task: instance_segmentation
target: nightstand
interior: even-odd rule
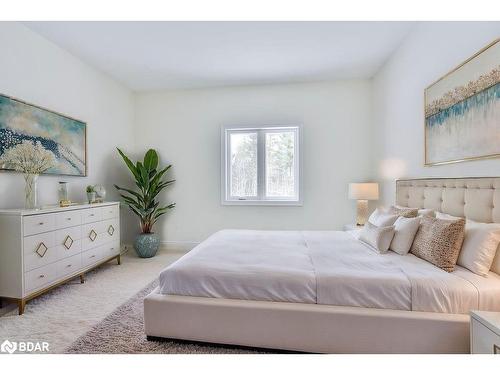
[[[358,229],[362,229],[363,227],[363,225],[351,224],[345,224],[343,228],[344,231],[349,231]]]
[[[472,354],[500,354],[500,312],[478,311],[471,311],[470,331],[471,351]]]

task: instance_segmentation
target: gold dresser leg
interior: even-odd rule
[[[120,265],[121,265],[121,255],[118,255],[117,258],[117,264]]]
[[[18,314],[20,315],[24,314],[25,307],[26,303],[25,299],[19,299],[18,302]]]
[[[85,281],[85,274],[80,274],[80,282],[82,285]]]

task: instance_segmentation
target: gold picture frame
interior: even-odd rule
[[[425,88],[424,95],[424,166],[433,166],[477,160],[496,158],[500,157],[500,146],[497,152],[490,152],[483,155],[479,155],[450,158],[446,160],[429,160],[429,128],[432,129],[429,125],[430,120],[433,116],[440,115],[445,111],[451,111],[452,107],[457,106],[465,106],[466,101],[470,100],[479,95],[484,95],[486,90],[496,89],[500,82],[498,79],[500,72],[500,60],[497,60],[497,65],[484,74],[481,72],[474,72],[478,78],[474,81],[463,82],[463,86],[457,86],[450,88],[450,83],[445,81],[462,70],[470,63],[488,51],[500,52],[500,37],[481,49],[469,58]],[[441,95],[439,99],[429,102],[429,92],[438,85],[448,87],[448,91]],[[493,84],[488,85],[488,80],[492,80]],[[477,91],[473,90],[478,87],[482,89]],[[500,132],[500,121],[497,121],[499,125],[498,129]],[[448,106],[442,104],[448,102]]]
[[[83,156],[81,160],[82,165],[80,169],[81,170],[68,172],[64,171],[60,171],[55,167],[43,174],[48,174],[64,176],[87,177],[88,175],[88,141],[87,124],[86,122],[56,111],[22,100],[12,96],[0,93],[0,114],[2,107],[6,101],[30,108],[35,111],[39,111],[49,116],[55,116],[61,120],[70,121],[78,124],[83,129],[82,132],[83,147],[82,148]],[[0,116],[0,130],[4,129],[8,129],[9,124],[3,122]],[[0,165],[0,171],[11,172],[13,171]],[[30,136],[29,128],[25,135]],[[56,163],[59,161],[56,155]],[[0,156],[2,150],[0,148]],[[34,138],[36,138],[35,134]]]

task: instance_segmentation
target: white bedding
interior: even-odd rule
[[[459,266],[454,273],[448,273],[410,254],[404,256],[391,252],[382,255],[373,251],[348,232],[320,231],[269,231],[225,230],[216,233],[169,267],[160,273],[160,293],[191,296],[254,300],[308,303],[450,313],[468,313],[470,309],[493,310],[500,311],[500,276],[490,272],[487,277],[478,276]]]

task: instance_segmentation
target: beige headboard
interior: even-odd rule
[[[396,180],[396,205],[418,208],[429,208],[456,216],[464,217],[479,222],[492,223],[490,222],[500,223],[500,177],[472,178],[433,178]],[[498,249],[491,270],[500,275],[500,249]]]
[[[443,212],[451,215],[463,217],[479,222],[492,223],[490,222],[500,223],[500,177],[475,177],[473,178],[444,178],[410,179],[400,180],[396,181],[396,204],[403,206],[419,208],[428,208]]]

